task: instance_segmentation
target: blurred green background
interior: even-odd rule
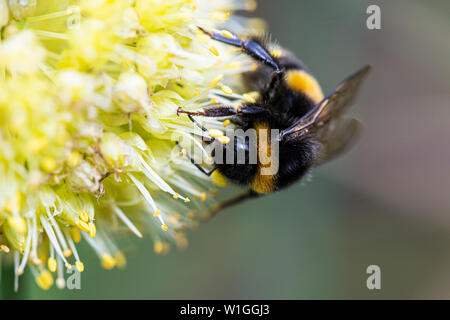
[[[155,255],[150,239],[134,241],[130,246],[126,270],[103,271],[98,265],[92,251],[86,247],[82,248],[86,269],[82,276],[82,290],[51,290],[45,293],[32,284],[28,284],[29,298],[54,299],[295,299],[315,298],[334,299],[450,298],[450,114],[450,41],[450,2],[446,0],[418,1],[410,0],[384,1],[342,0],[338,1],[282,0],[260,0],[255,16],[263,17],[268,23],[270,32],[280,44],[296,53],[317,77],[326,92],[348,75],[369,62],[374,69],[353,111],[365,124],[364,134],[356,147],[345,156],[315,171],[312,181],[298,184],[287,190],[225,211],[212,221],[189,234],[190,246],[186,251],[173,251],[165,256]],[[382,30],[366,29],[366,9],[371,3],[381,6]],[[381,266],[381,290],[369,291],[366,287],[366,267],[372,264]]]

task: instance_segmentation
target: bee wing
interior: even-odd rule
[[[328,126],[324,127],[318,134],[318,139],[321,143],[320,153],[319,158],[316,163],[316,166],[333,159],[352,147],[358,138],[362,128],[361,124],[357,119],[351,118],[341,118],[331,122]]]
[[[290,127],[280,132],[279,140],[288,140],[300,137],[313,132],[316,132],[320,129],[329,124],[331,120],[335,119],[342,115],[354,101],[361,87],[362,82],[365,79],[371,68],[369,65],[364,67],[343,81],[325,98],[308,113]]]

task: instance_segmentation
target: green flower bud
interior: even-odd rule
[[[9,6],[9,8],[13,16],[16,20],[20,20],[29,16],[31,16],[34,12],[36,8],[37,2],[37,0],[8,0]]]

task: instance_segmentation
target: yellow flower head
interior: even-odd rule
[[[198,30],[197,26],[242,32],[246,27],[244,18],[234,19],[231,13],[235,10],[254,9],[254,1],[226,0],[153,0],[117,1],[97,0],[65,1],[53,0],[29,1],[0,0],[0,255],[11,256],[18,277],[29,265],[40,287],[47,290],[55,282],[60,289],[64,287],[63,268],[74,268],[81,273],[87,265],[78,254],[76,244],[84,240],[91,246],[106,269],[125,266],[125,258],[114,242],[114,233],[126,230],[139,237],[151,235],[156,253],[166,253],[171,242],[182,248],[188,244],[182,230],[196,226],[196,221],[208,207],[207,191],[216,183],[222,186],[226,184],[221,176],[207,177],[198,172],[186,156],[187,152],[195,151],[192,157],[197,160],[211,161],[210,155],[203,147],[189,119],[177,116],[177,108],[184,107],[194,110],[217,102],[234,104],[243,97],[239,95],[239,74],[252,69],[252,63],[225,45],[215,43]],[[214,134],[228,124],[210,118],[205,124]]]

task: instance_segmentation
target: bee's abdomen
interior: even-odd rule
[[[229,179],[234,183],[245,186],[249,185],[254,177],[257,171],[257,164],[251,164],[245,163],[247,164],[218,164],[217,167],[220,173]]]
[[[296,140],[280,144],[280,162],[276,185],[278,190],[286,187],[299,180],[307,174],[313,166],[318,156],[318,144],[312,137],[305,137],[300,140]]]

